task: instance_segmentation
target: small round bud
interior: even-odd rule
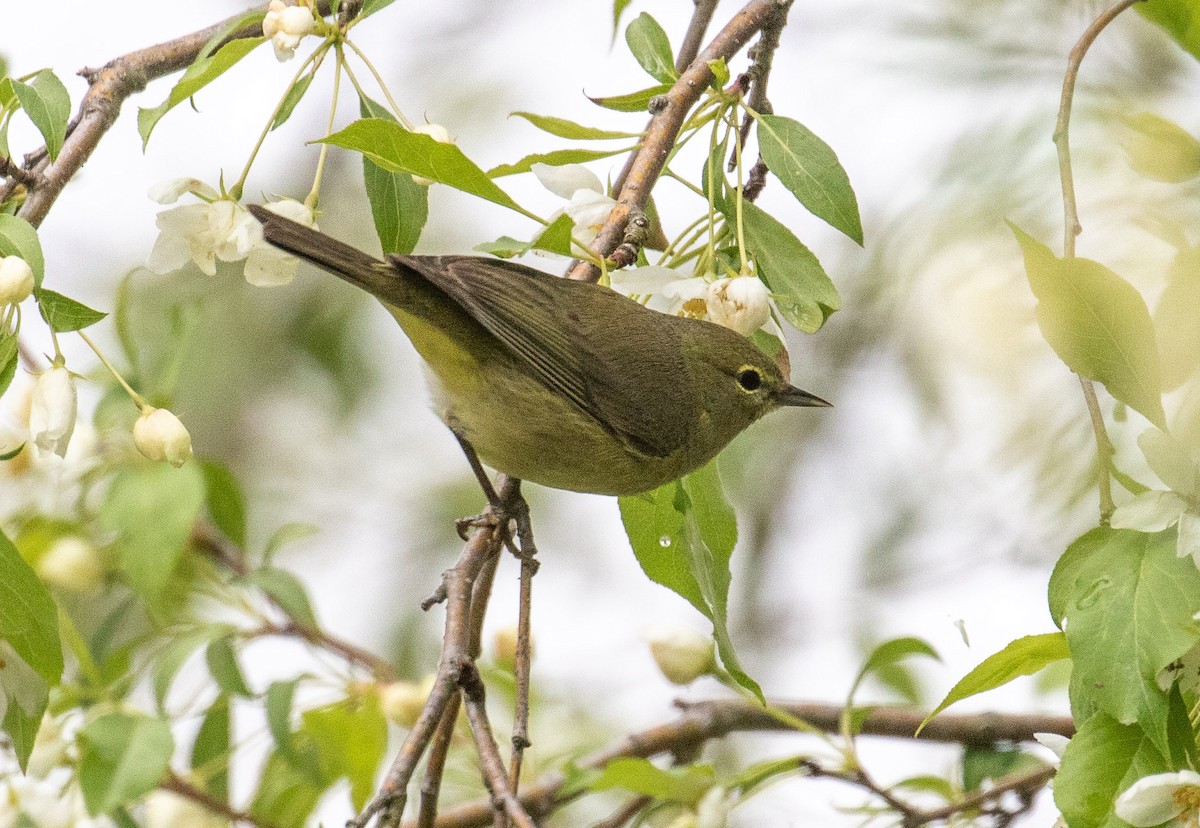
[[[36,572],[44,582],[53,586],[77,592],[93,592],[103,584],[105,569],[103,561],[97,548],[86,539],[76,536],[64,536],[53,543],[36,562]]]
[[[651,629],[646,636],[653,658],[660,670],[670,682],[681,685],[687,684],[702,676],[713,672],[716,667],[713,642],[711,638],[689,628],[670,626],[659,626]]]
[[[292,58],[297,47],[302,39],[315,31],[316,23],[312,9],[303,4],[295,5],[287,5],[281,0],[271,0],[263,22],[263,34],[271,39],[277,59],[282,62]]]
[[[729,328],[745,336],[750,336],[770,319],[769,289],[756,277],[720,278],[709,285],[706,300],[708,320]]]
[[[495,663],[503,669],[510,672],[515,670],[518,641],[518,628],[514,625],[508,625],[497,630],[493,638],[493,650]],[[533,642],[531,637],[530,644],[530,658],[533,654]]]
[[[381,686],[379,692],[381,709],[387,719],[400,727],[411,728],[418,719],[434,685],[435,677],[431,674],[426,676],[419,682],[400,680]]]
[[[23,258],[16,256],[5,256],[0,258],[0,306],[19,303],[30,296],[34,287],[34,276],[31,267]]]
[[[190,435],[179,419],[167,409],[151,408],[141,415],[136,422],[133,429],[134,442],[141,454],[150,460],[167,462],[179,469],[192,455],[192,449]]]
[[[428,123],[413,128],[412,132],[418,134],[423,134],[428,135],[436,141],[440,143],[452,144],[454,141],[447,129],[442,125],[434,123]],[[432,180],[418,175],[412,175],[413,182],[421,186],[428,186],[434,183]]]

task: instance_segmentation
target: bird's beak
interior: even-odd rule
[[[793,386],[789,385],[777,395],[778,404],[782,406],[807,407],[832,407],[831,403],[821,398]]]

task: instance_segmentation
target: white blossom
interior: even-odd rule
[[[156,273],[165,274],[183,267],[190,259],[207,275],[212,276],[216,274],[216,260],[235,261],[245,258],[250,252],[256,240],[261,238],[258,224],[244,207],[230,199],[221,198],[209,203],[182,205],[159,213],[156,220],[160,233],[147,261],[147,267]]]
[[[29,421],[30,432],[35,445],[42,451],[64,457],[74,429],[77,410],[77,397],[74,377],[64,366],[58,365],[39,374],[32,391]]]
[[[148,192],[150,198],[160,204],[173,204],[185,193],[193,194],[205,201],[210,202],[218,200],[220,197],[216,190],[206,183],[198,179],[190,177],[182,177],[162,182],[152,186]]]
[[[34,275],[31,267],[23,258],[16,256],[2,256],[0,260],[0,306],[20,303],[30,296],[34,287]]]
[[[1116,815],[1135,828],[1148,828],[1166,823],[1171,826],[1194,825],[1200,806],[1200,774],[1190,770],[1171,773],[1162,773],[1144,777],[1138,780],[1118,797],[1114,805]]]
[[[689,277],[667,267],[653,265],[615,271],[610,274],[610,284],[613,289],[627,296],[635,296],[645,301],[647,307],[667,314],[704,318],[707,313],[707,301],[708,283],[701,277]]]
[[[262,238],[261,226],[254,222],[254,239],[246,258],[244,277],[248,283],[261,287],[275,286],[290,283],[295,277],[299,263],[298,258],[268,243]],[[315,217],[311,208],[294,199],[286,198],[264,204],[264,208],[283,217],[312,228],[316,228]]]
[[[712,672],[716,666],[712,638],[687,627],[661,625],[649,629],[645,635],[655,662],[665,677],[673,683],[683,685]]]
[[[1138,443],[1151,469],[1169,489],[1142,492],[1115,510],[1111,519],[1111,527],[1132,529],[1144,532],[1157,532],[1177,524],[1177,556],[1190,557],[1200,568],[1200,459],[1183,440],[1152,427],[1138,437]]]
[[[133,436],[135,444],[141,454],[150,460],[167,462],[178,469],[193,455],[190,435],[177,416],[167,409],[157,408],[148,408],[137,420],[133,428]]]
[[[267,13],[263,21],[263,35],[271,38],[276,58],[281,62],[291,59],[304,36],[314,33],[316,21],[312,10],[306,4],[288,5],[281,0],[271,0]]]
[[[595,173],[581,165],[573,164],[553,166],[535,162],[530,169],[543,185],[553,193],[567,200],[565,207],[553,217],[564,213],[570,217],[575,226],[573,237],[586,245],[593,240],[603,226],[617,201],[607,195],[603,184]],[[579,250],[580,256],[585,251]]]
[[[761,280],[752,276],[719,279],[709,284],[706,300],[708,320],[731,329],[744,336],[749,336],[768,322],[771,317],[769,290]]]

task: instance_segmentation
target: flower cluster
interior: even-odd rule
[[[270,0],[267,13],[263,21],[263,35],[271,39],[277,60],[283,62],[291,59],[303,38],[316,30],[316,20],[313,9],[303,1],[295,5],[289,5],[281,0]]]

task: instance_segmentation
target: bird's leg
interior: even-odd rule
[[[478,455],[472,445],[457,429],[451,429],[492,509],[500,517],[503,524],[507,527],[507,521],[503,519],[506,513],[505,504],[497,492],[480,461]],[[465,541],[471,528],[478,526],[486,519],[485,514],[481,513],[473,516],[461,518],[455,521],[456,529],[460,537]]]

